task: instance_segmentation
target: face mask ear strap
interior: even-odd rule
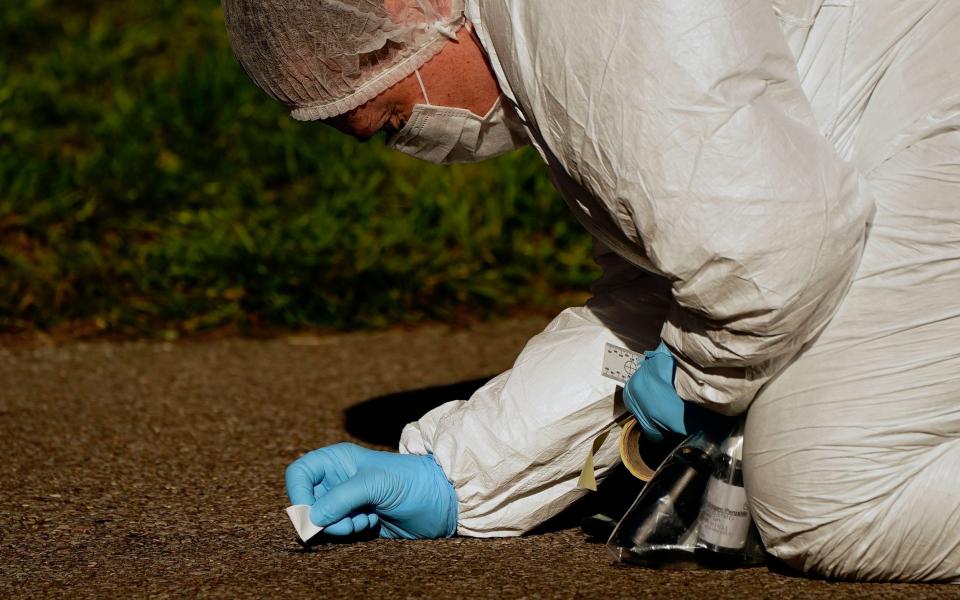
[[[422,93],[426,104],[431,105],[420,73],[419,69],[415,70],[415,75],[419,84]]]

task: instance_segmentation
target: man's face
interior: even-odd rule
[[[341,115],[322,121],[343,133],[354,137],[361,141],[367,141],[381,131],[396,126],[398,119],[388,107],[380,106],[375,99],[359,107]]]
[[[480,45],[465,26],[458,33],[458,43],[447,43],[442,50],[418,70],[429,92],[431,101],[440,106],[464,108],[478,115],[485,115],[500,94],[499,86]],[[383,130],[389,136],[402,128],[409,119],[415,105],[419,103],[428,103],[415,73],[411,74],[363,105],[336,117],[324,120],[329,125],[364,142]]]
[[[394,86],[362,105],[341,115],[324,120],[323,122],[346,134],[354,137],[365,142],[383,130],[389,136],[401,129],[409,118],[415,104],[420,98],[420,91],[413,74]]]

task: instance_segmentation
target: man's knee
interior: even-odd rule
[[[818,452],[823,459],[825,450],[755,453],[746,460],[744,473],[753,515],[767,551],[790,566],[803,572],[835,579],[870,581],[960,581],[960,510],[960,442],[931,448],[928,453],[904,460],[901,470],[880,469],[843,472],[854,462],[846,459],[816,461]],[[870,454],[865,450],[848,448],[844,451]]]

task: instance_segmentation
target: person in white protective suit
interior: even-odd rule
[[[310,518],[333,536],[379,526],[382,535],[415,537],[520,535],[580,499],[579,471],[594,439],[627,410],[600,369],[606,342],[668,356],[672,380],[629,406],[655,438],[659,430],[682,432],[683,410],[746,416],[745,479],[752,512],[768,552],[809,573],[860,580],[960,581],[960,67],[960,3],[953,0],[723,0],[712,1],[432,0],[223,0],[234,52],[253,79],[301,120],[322,120],[359,137],[391,129],[390,146],[433,162],[480,160],[530,142],[539,152],[569,207],[596,240],[596,257],[604,272],[586,306],[566,309],[526,346],[511,369],[492,380],[469,399],[441,405],[404,429],[399,455],[339,445],[308,453],[286,471],[292,502],[313,505]],[[600,478],[620,461],[613,435],[593,458]]]

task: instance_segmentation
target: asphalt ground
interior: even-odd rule
[[[414,542],[377,540],[300,549],[282,509],[287,505],[282,480],[284,466],[303,452],[344,439],[384,448],[396,443],[403,424],[435,404],[467,394],[485,378],[508,367],[526,339],[544,324],[533,317],[454,331],[439,327],[371,334],[255,340],[230,339],[195,342],[74,343],[50,347],[15,344],[0,349],[0,597],[347,597],[594,598],[659,597],[960,598],[960,587],[822,582],[762,568],[738,571],[661,571],[615,566],[602,544],[591,544],[570,520],[524,538],[487,540],[461,538]]]

